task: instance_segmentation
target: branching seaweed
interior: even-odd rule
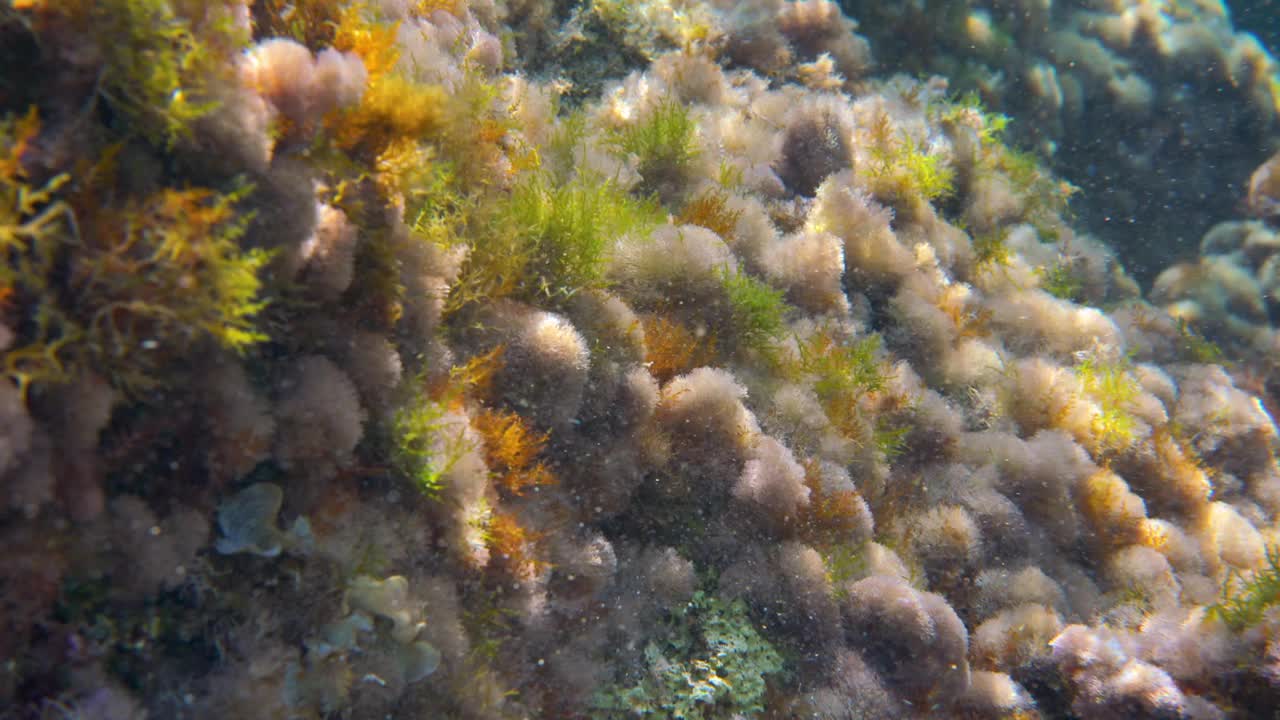
[[[398,140],[417,139],[440,128],[444,121],[444,110],[448,96],[442,87],[417,83],[395,70],[400,54],[397,41],[398,23],[387,21],[365,3],[349,3],[341,12],[334,28],[333,47],[360,56],[368,74],[367,86],[357,106],[341,111],[325,120],[338,147],[374,159]]]
[[[908,134],[893,132],[888,116],[882,114],[871,131],[872,142],[868,150],[869,161],[862,171],[868,177],[871,192],[879,198],[896,206],[909,206],[913,203],[931,202],[951,195],[954,191],[955,170],[944,157],[934,154]]]
[[[1089,356],[1076,365],[1075,372],[1083,384],[1085,392],[1098,406],[1100,411],[1093,421],[1093,434],[1102,449],[1113,449],[1126,447],[1134,441],[1138,423],[1130,408],[1130,404],[1139,395],[1140,387],[1133,376],[1127,359],[1107,362]]]
[[[676,219],[677,224],[695,225],[709,229],[728,242],[732,241],[739,220],[742,214],[742,210],[734,210],[729,207],[727,194],[715,188],[706,190],[689,201],[682,209]]]
[[[461,413],[469,401],[481,401],[489,396],[494,375],[499,370],[505,347],[499,346],[489,352],[475,356],[466,362],[453,368],[434,382],[418,377],[410,383],[414,390],[395,411],[391,423],[394,462],[399,471],[430,499],[437,499],[442,491],[446,474],[469,452],[478,448],[468,432],[466,423],[448,417],[450,413]],[[517,465],[517,470],[527,470],[526,465],[519,462],[531,458],[508,449],[498,448],[498,456]]]
[[[518,414],[508,411],[485,409],[472,418],[472,425],[482,436],[487,464],[499,486],[514,495],[522,495],[527,488],[555,484],[557,479],[544,462],[539,459],[549,437],[547,433],[538,433]]]
[[[635,157],[638,164],[637,168],[643,180],[640,191],[659,194],[676,180],[683,177],[688,167],[699,156],[695,140],[698,125],[688,108],[676,100],[670,98],[660,103],[635,123],[614,131],[608,141],[619,155]]]
[[[10,305],[23,312],[15,348],[5,354],[5,372],[25,390],[33,382],[62,382],[74,376],[76,368],[94,368],[128,389],[164,383],[163,363],[207,338],[232,351],[242,352],[266,337],[255,325],[255,316],[266,306],[258,274],[271,256],[267,251],[241,248],[239,242],[250,217],[237,209],[248,188],[223,195],[208,189],[167,189],[111,207],[97,198],[95,185],[112,181],[109,158],[76,185],[65,175],[56,176],[37,189],[29,186],[20,160],[23,148],[39,130],[35,113],[0,129],[6,156],[0,167],[0,244],[5,263],[0,278]]]
[[[446,420],[446,407],[441,403],[433,401],[423,395],[417,395],[397,410],[391,423],[392,435],[395,444],[394,461],[397,468],[428,498],[437,499],[443,489],[444,477],[471,448],[462,425],[451,426]]]
[[[128,203],[118,211],[106,210],[87,219],[83,244],[70,262],[69,283],[78,298],[74,315],[82,319],[93,354],[127,384],[150,383],[149,372],[165,354],[177,352],[194,340],[205,336],[239,353],[267,337],[255,327],[254,318],[265,306],[258,274],[272,256],[261,249],[242,249],[238,242],[250,218],[236,208],[248,190],[222,195],[206,189],[166,190]]]
[[[1178,349],[1190,360],[1197,363],[1208,364],[1222,363],[1224,359],[1224,351],[1219,345],[1203,335],[1184,318],[1176,318],[1177,344]]]
[[[821,328],[807,337],[797,339],[797,355],[784,363],[783,372],[788,377],[809,379],[826,415],[836,430],[849,438],[874,444],[888,459],[893,459],[905,450],[911,426],[873,411],[863,402],[886,390],[891,371],[883,357],[883,344],[879,335],[870,335],[853,342],[841,341],[827,328]],[[899,404],[894,410],[902,409],[909,403],[893,400]],[[888,408],[880,407],[879,413]]]
[[[824,480],[820,462],[814,458],[805,462],[805,485],[810,491],[810,502],[799,513],[798,528],[805,540],[819,549],[834,553],[843,548],[848,549],[852,538],[865,520],[863,516],[865,510],[859,493],[854,488],[828,489]]]
[[[800,343],[798,361],[793,372],[814,376],[814,388],[821,400],[835,402],[852,402],[866,394],[883,390],[889,377],[881,357],[884,344],[879,335],[869,335],[852,343],[838,341],[828,330],[819,330]]]
[[[218,106],[209,89],[219,78],[228,76],[232,64],[228,61],[250,38],[237,27],[229,10],[199,6],[200,25],[175,10],[174,4],[163,0],[69,0],[52,8],[91,36],[103,61],[99,93],[122,119],[117,128],[128,134],[137,133],[158,146],[169,147],[190,137],[193,124]]]
[[[493,557],[496,565],[512,577],[521,581],[529,581],[547,568],[548,564],[542,556],[540,545],[544,538],[544,533],[533,530],[521,523],[514,514],[496,509],[488,519],[483,532],[483,538]]]
[[[468,240],[471,251],[461,277],[449,299],[450,311],[481,298],[514,297],[528,301],[561,302],[583,289],[603,287],[607,252],[614,240],[626,233],[641,233],[659,222],[660,214],[651,202],[635,199],[610,182],[578,177],[562,185],[556,184],[544,173],[535,174],[520,182],[507,200],[494,209],[485,227]]]
[[[1269,610],[1280,605],[1280,545],[1272,545],[1266,549],[1266,566],[1255,571],[1247,578],[1234,573],[1224,582],[1221,600],[1208,608],[1209,615],[1222,621],[1234,631],[1239,632],[1260,623]]]
[[[1069,261],[1061,261],[1050,266],[1038,268],[1036,272],[1042,289],[1057,298],[1074,302],[1082,302],[1084,295],[1084,284]]]
[[[647,314],[640,319],[645,335],[645,361],[650,373],[661,382],[666,382],[676,376],[713,362],[717,354],[716,339],[713,335],[699,335],[671,315],[660,314]]]
[[[786,316],[790,306],[784,300],[783,292],[744,272],[731,272],[726,270],[721,273],[721,283],[728,300],[732,335],[740,349],[760,354],[767,359],[773,357],[776,344],[786,329]]]
[[[1013,259],[1014,254],[1007,241],[1008,230],[1003,229],[997,229],[973,235],[972,243],[975,265],[978,273],[1007,267]]]
[[[33,107],[23,118],[0,120],[0,294],[0,320],[11,322],[15,331],[24,332],[17,346],[3,354],[3,370],[24,395],[33,384],[66,382],[73,377],[66,350],[83,338],[83,332],[62,310],[44,298],[61,249],[65,244],[78,242],[78,233],[73,210],[59,194],[71,179],[66,174],[54,176],[38,187],[30,185],[21,161],[23,153],[39,132],[40,121]],[[19,322],[18,310],[26,310],[27,321],[25,329]]]
[[[260,0],[252,4],[253,19],[255,26],[261,34],[268,37],[277,36],[289,37],[311,48],[331,46],[339,16],[339,4],[330,0]]]

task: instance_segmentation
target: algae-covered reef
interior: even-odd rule
[[[1007,142],[1038,127],[934,76],[912,79],[876,65],[877,13],[854,18],[830,1],[687,2],[15,0],[0,8],[0,368],[0,718],[1255,718],[1280,704],[1280,444],[1272,417],[1274,216],[1245,221],[1224,205],[1199,257],[1169,268],[1146,299],[1111,250],[1071,219],[1091,197]],[[1259,152],[1236,179],[1242,189],[1267,155]],[[1270,207],[1259,176],[1250,207]]]
[[[977,92],[988,105],[1027,120],[1013,127],[1019,142],[1034,147],[1061,174],[1085,190],[1091,200],[1078,206],[1081,223],[1116,248],[1127,267],[1147,285],[1168,262],[1193,256],[1200,237],[1234,207],[1251,169],[1276,146],[1280,135],[1280,91],[1275,60],[1254,36],[1234,29],[1226,4],[1217,0],[1186,2],[1139,0],[1046,2],[1042,1],[927,0],[901,3],[849,0],[841,5],[859,21],[884,69],[945,74],[956,89]]]

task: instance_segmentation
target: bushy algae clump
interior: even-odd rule
[[[919,204],[932,202],[950,195],[954,190],[955,171],[944,157],[932,152],[915,137],[895,130],[888,116],[882,114],[870,131],[872,144],[868,151],[870,163],[863,171],[868,176],[871,193],[902,212],[912,213]]]
[[[730,319],[729,324],[734,341],[741,349],[767,355],[784,333],[787,308],[782,292],[773,288],[764,282],[745,273],[726,271],[721,272],[721,283],[727,299]]]
[[[190,344],[207,339],[238,353],[267,338],[254,321],[266,305],[260,274],[272,255],[263,249],[243,249],[239,243],[251,218],[239,210],[249,187],[224,194],[205,188],[163,189],[145,197],[127,198],[114,207],[104,205],[106,186],[116,178],[115,163],[109,158],[80,179],[60,174],[37,190],[28,185],[22,163],[23,148],[40,129],[34,110],[11,128],[3,179],[7,211],[4,250],[7,270],[2,277],[11,306],[28,308],[32,322],[18,325],[24,338],[6,356],[7,371],[25,387],[33,381],[64,380],[92,367],[124,386],[136,388],[166,382],[166,362],[188,351]]]
[[[658,210],[651,202],[634,198],[610,180],[583,175],[560,184],[545,173],[535,173],[515,186],[508,200],[494,209],[494,216],[470,243],[468,261],[451,301],[456,304],[465,299],[490,299],[508,297],[560,304],[581,290],[604,288],[606,263],[613,241],[625,234],[642,234],[658,223]]]
[[[1075,301],[1082,300],[1082,283],[1067,262],[1059,262],[1047,268],[1041,268],[1038,272],[1043,289],[1055,297],[1066,300]]]
[[[1104,448],[1122,448],[1134,442],[1137,422],[1130,406],[1141,390],[1133,376],[1127,360],[1107,361],[1089,357],[1076,364],[1075,373],[1082,383],[1086,394],[1098,404],[1099,410],[1093,420],[1093,430],[1097,443]]]
[[[218,105],[209,88],[231,71],[233,54],[247,42],[245,29],[237,26],[228,7],[202,10],[199,3],[171,3],[164,0],[76,0],[52,5],[71,22],[82,25],[94,38],[103,61],[101,92],[104,99],[122,116],[116,130],[125,134],[137,133],[155,144],[170,148],[192,137],[194,123],[211,112]]]
[[[642,182],[639,189],[643,193],[655,193],[667,199],[685,180],[685,173],[700,152],[694,142],[696,122],[689,107],[672,97],[660,102],[637,121],[613,132],[609,142],[618,154],[635,159]]]
[[[34,107],[23,119],[7,118],[0,125],[0,138],[3,142],[3,161],[0,166],[0,245],[5,263],[0,270],[0,309],[6,318],[22,304],[34,302],[32,341],[5,352],[5,371],[24,394],[33,382],[65,381],[72,373],[62,355],[62,347],[78,339],[78,330],[68,326],[61,313],[43,301],[47,280],[56,258],[55,249],[76,232],[74,211],[57,193],[71,180],[67,175],[57,175],[36,188],[29,184],[21,161],[26,146],[39,132],[39,119]]]
[[[1208,607],[1209,614],[1225,623],[1236,633],[1258,625],[1280,604],[1280,547],[1271,546],[1266,549],[1266,564],[1245,576],[1236,575],[1224,584],[1221,600]]]
[[[444,474],[450,470],[468,448],[463,429],[446,425],[444,421],[445,408],[425,396],[412,399],[397,411],[391,426],[393,439],[396,445],[396,464],[402,473],[409,478],[420,491],[429,497],[437,497],[442,487]]]

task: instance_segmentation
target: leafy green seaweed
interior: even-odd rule
[[[1280,546],[1274,545],[1266,549],[1266,566],[1256,571],[1247,580],[1235,573],[1224,583],[1221,600],[1208,608],[1209,615],[1220,620],[1237,632],[1256,625],[1262,621],[1267,611],[1280,604]]]

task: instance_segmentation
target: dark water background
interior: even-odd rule
[[[1227,2],[1234,23],[1238,29],[1255,34],[1274,55],[1280,48],[1280,0],[1254,0],[1248,1]]]

